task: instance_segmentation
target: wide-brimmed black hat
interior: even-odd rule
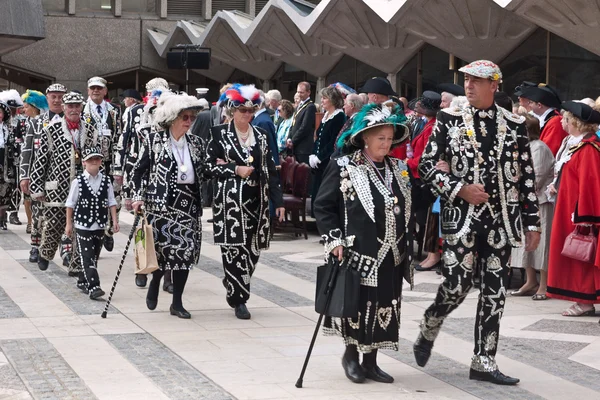
[[[561,104],[562,109],[566,110],[582,121],[586,123],[593,124],[600,124],[600,112],[596,111],[591,107],[584,103],[575,101],[566,101]]]
[[[451,83],[441,83],[443,84],[439,84],[437,88],[440,93],[445,92],[449,93],[455,96],[465,96],[465,92],[464,87],[461,86],[457,84]]]
[[[524,90],[529,87],[537,87],[537,84],[533,82],[527,81],[523,81],[521,84],[515,87],[514,95],[517,97],[521,97]]]
[[[387,96],[397,96],[397,93],[393,89],[390,83],[386,78],[380,77],[373,77],[365,82],[364,86],[360,90],[360,92],[365,93],[374,93]]]
[[[548,107],[560,108],[561,104],[561,101],[557,91],[553,87],[543,84],[539,84],[538,86],[525,88],[522,92],[521,97],[528,99],[535,102],[538,102]]]
[[[142,98],[140,94],[137,90],[133,89],[126,89],[120,96],[120,97],[125,98],[129,97],[134,99],[138,101],[142,101]]]
[[[441,95],[433,91],[424,91],[421,97],[414,99],[409,103],[408,108],[420,114],[428,116],[434,116],[440,111],[441,101]]]

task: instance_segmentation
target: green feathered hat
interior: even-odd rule
[[[394,102],[390,102],[382,105],[371,103],[364,106],[356,115],[353,123],[350,129],[344,132],[339,138],[337,144],[337,148],[350,147],[361,147],[359,140],[364,132],[375,127],[385,125],[390,125],[394,127],[394,136],[392,142],[392,147],[403,143],[410,135],[410,130],[406,123],[407,119],[403,113],[402,109]]]

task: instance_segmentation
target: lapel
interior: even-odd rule
[[[198,146],[197,142],[198,138],[188,132],[185,135],[188,146],[191,161],[196,175],[196,179],[200,179],[202,171],[201,165],[202,166],[200,157],[201,149],[198,147],[202,145],[201,142]]]
[[[73,144],[73,139],[72,135],[67,126],[66,119],[63,119],[61,124],[62,132],[62,133],[64,137],[69,143]]]
[[[496,124],[497,128],[496,133],[494,139],[494,147],[496,152],[496,156],[499,166],[501,156],[504,150],[503,149],[506,137],[507,129],[507,123],[504,114],[503,110],[496,104]],[[515,140],[516,143],[516,137]]]
[[[244,153],[235,131],[233,121],[228,124],[227,131],[224,138],[225,144],[225,153],[228,159],[227,161],[241,161],[245,162],[246,158],[243,155]],[[230,156],[235,154],[237,156],[237,160]],[[254,129],[253,125],[251,123],[249,128]],[[253,131],[256,132],[256,130]]]
[[[292,125],[292,126],[295,125],[295,124],[297,120],[300,116],[303,111],[308,107],[308,105],[312,103],[313,102],[309,99],[299,107],[296,111],[293,118]]]

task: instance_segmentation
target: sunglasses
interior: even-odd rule
[[[248,108],[239,108],[236,110],[243,114],[250,113],[254,113],[254,109]]]
[[[196,120],[197,116],[194,115],[184,114],[180,116],[180,117],[182,121],[187,122],[189,120],[190,122],[194,122]]]
[[[92,86],[88,88],[93,91],[100,91],[105,88],[98,86]]]

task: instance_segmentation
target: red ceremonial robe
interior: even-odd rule
[[[418,136],[413,139],[411,145],[413,149],[413,157],[407,161],[407,164],[415,178],[419,178],[418,169],[419,162],[422,155],[435,126],[436,118],[431,118],[424,126],[421,132]]]
[[[557,199],[552,227],[549,259],[547,296],[554,298],[573,301],[581,303],[590,304],[600,303],[600,241],[599,243],[594,264],[586,263],[562,256],[563,245],[568,235],[573,232],[576,224],[591,224],[600,227],[600,140],[595,135],[585,139],[578,145],[574,147],[575,151],[569,161],[564,164],[560,173],[560,179]]]
[[[563,140],[568,134],[562,127],[562,115],[558,114],[552,117],[545,123],[543,128],[540,134],[540,140],[544,142],[548,146],[552,152],[555,157],[559,149]]]

